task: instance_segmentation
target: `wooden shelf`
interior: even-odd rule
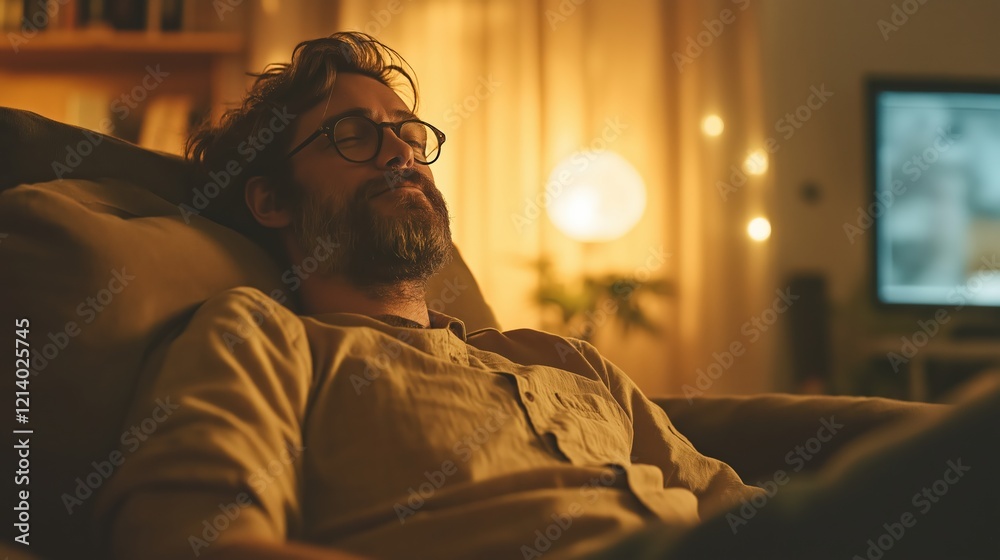
[[[22,54],[34,55],[87,54],[176,54],[215,55],[236,54],[243,51],[244,38],[237,33],[221,32],[161,32],[94,30],[74,31],[43,31],[18,46],[19,52],[15,53],[12,48],[0,50],[0,59],[13,59]]]

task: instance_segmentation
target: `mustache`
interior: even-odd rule
[[[432,180],[420,173],[415,171],[408,173],[397,173],[393,174],[387,173],[381,177],[377,177],[363,183],[359,188],[356,194],[357,198],[363,200],[367,200],[396,188],[409,187],[416,187],[423,191],[425,195],[436,191],[436,186]]]

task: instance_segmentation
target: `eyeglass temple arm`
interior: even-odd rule
[[[300,151],[317,138],[325,133],[325,128],[320,128],[302,142],[286,155],[286,158],[290,158]]]

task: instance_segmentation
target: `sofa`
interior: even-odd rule
[[[130,397],[139,379],[149,374],[158,354],[181,331],[195,309],[210,296],[239,285],[252,286],[296,306],[279,266],[256,242],[249,214],[230,210],[236,191],[210,187],[215,183],[179,158],[149,151],[99,133],[65,125],[25,111],[0,107],[0,285],[0,312],[6,325],[25,317],[31,346],[28,421],[20,427],[30,429],[30,484],[12,487],[5,496],[29,487],[30,547],[15,542],[19,529],[5,522],[2,553],[11,558],[94,557],[90,520],[93,496],[114,469],[113,454],[117,448]],[[941,415],[945,406],[861,397],[800,396],[771,394],[747,396],[658,396],[654,399],[701,452],[729,463],[748,482],[764,481],[800,462],[802,472],[817,472],[844,447],[873,430],[915,418]],[[500,326],[458,251],[452,263],[432,280],[427,298],[436,308],[464,320],[470,329]],[[822,421],[832,417],[845,426],[840,434],[805,458],[789,453],[813,439]],[[470,286],[453,297],[439,297],[456,284]]]

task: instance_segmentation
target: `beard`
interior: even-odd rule
[[[432,181],[423,175],[413,172],[406,176],[388,176],[366,182],[346,201],[331,212],[332,198],[306,192],[297,207],[292,229],[307,255],[330,254],[319,261],[318,273],[326,276],[341,275],[353,285],[375,295],[401,283],[426,283],[427,279],[446,265],[451,260],[452,246],[449,214],[445,200]],[[404,213],[394,216],[381,215],[373,206],[370,198],[402,185],[416,186],[423,192],[430,207],[424,201],[405,196],[398,198],[397,207]]]

